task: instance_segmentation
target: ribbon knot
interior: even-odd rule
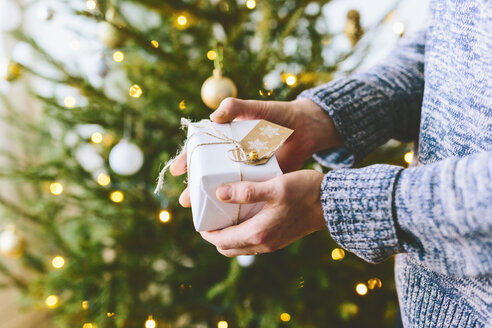
[[[225,144],[230,144],[234,147],[228,151],[228,158],[232,161],[251,165],[269,158],[272,154],[268,154],[260,157],[258,156],[248,156],[241,142],[236,140],[232,137],[226,135],[213,126],[212,122],[208,120],[203,120],[197,123],[193,123],[189,120],[185,118],[181,118],[181,128],[186,128],[191,124],[201,130],[192,134],[188,137],[183,147],[176,157],[167,162],[163,169],[159,172],[158,182],[154,193],[158,194],[164,184],[165,173],[176,160],[186,149],[189,141],[194,136],[199,134],[206,135],[219,141],[215,142],[208,142],[199,144],[194,147],[188,155],[190,156],[189,160],[191,163],[192,155],[196,149],[203,146]],[[231,136],[232,134],[232,128],[231,123],[228,123],[231,130]],[[204,124],[207,126],[200,126],[200,124]]]

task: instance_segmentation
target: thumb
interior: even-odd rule
[[[271,180],[263,182],[240,182],[222,185],[217,188],[216,193],[216,197],[223,202],[245,204],[254,203],[272,200],[275,194],[275,183]]]
[[[223,100],[217,110],[214,111],[210,116],[211,120],[217,123],[226,123],[231,121],[235,119],[241,119],[245,120],[250,119],[257,119],[264,118],[263,115],[265,115],[267,104],[268,103],[264,101],[248,100],[243,100],[229,97]]]

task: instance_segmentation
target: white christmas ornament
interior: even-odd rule
[[[76,149],[74,154],[76,159],[82,167],[82,168],[88,172],[94,172],[100,170],[104,167],[104,161],[103,159],[92,145],[84,144]]]
[[[254,263],[255,259],[255,255],[239,255],[241,256],[237,256],[237,260],[240,266],[244,267],[248,267]]]
[[[138,172],[142,166],[144,161],[143,153],[138,146],[132,143],[125,139],[124,139],[111,150],[109,157],[109,163],[113,171],[118,174],[127,176],[132,175]]]
[[[0,234],[0,253],[6,256],[11,257],[17,257],[21,255],[23,251],[23,241],[16,231],[15,226],[11,225],[7,225],[4,230]]]

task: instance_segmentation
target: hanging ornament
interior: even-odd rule
[[[74,152],[74,156],[84,170],[91,173],[104,169],[104,161],[93,145],[87,144],[83,144],[77,148]]]
[[[105,21],[100,23],[98,27],[98,36],[103,43],[109,48],[115,48],[122,44],[124,40],[122,35],[118,29],[123,27],[127,24],[120,18],[116,9],[116,4],[114,0],[109,2],[108,8],[105,14]]]
[[[214,64],[215,68],[213,72],[213,76],[209,77],[203,84],[201,90],[201,97],[206,106],[213,110],[217,109],[222,101],[223,100],[228,97],[237,97],[237,88],[232,80],[222,75],[222,71],[223,51],[221,46],[219,46],[216,52],[218,54],[214,60]]]
[[[127,176],[132,175],[138,172],[142,166],[144,161],[143,153],[137,145],[131,143],[126,139],[122,139],[111,151],[109,157],[109,163],[113,171],[117,174]]]
[[[237,260],[240,266],[243,267],[248,267],[252,265],[254,263],[255,259],[255,255],[239,255],[241,256],[237,256]]]
[[[24,246],[24,242],[21,236],[18,234],[14,225],[7,225],[1,233],[0,231],[0,254],[5,255],[3,256],[11,257],[15,258],[20,256],[23,254]]]
[[[113,1],[110,1],[110,6],[106,12],[105,16],[105,20],[115,25],[120,28],[125,26],[126,25],[123,19],[119,16],[115,7],[116,4],[113,3]]]
[[[349,10],[347,14],[347,20],[343,31],[346,36],[350,41],[352,48],[356,45],[362,37],[364,33],[363,29],[360,22],[360,13],[356,10]]]
[[[100,40],[109,48],[115,48],[119,46],[123,41],[123,39],[121,35],[117,29],[110,23],[106,22],[100,22],[98,26],[98,33],[97,33]]]

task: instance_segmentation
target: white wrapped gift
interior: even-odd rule
[[[220,229],[239,223],[252,217],[262,209],[265,203],[247,204],[236,204],[221,202],[216,196],[216,188],[223,184],[241,181],[247,181],[262,182],[283,174],[274,155],[265,163],[260,165],[252,165],[234,160],[233,152],[235,145],[229,142],[225,142],[220,135],[238,141],[242,140],[249,132],[259,124],[260,120],[236,121],[225,124],[218,124],[208,121],[203,121],[189,124],[188,129],[187,153],[188,167],[188,184],[190,192],[193,219],[196,231],[206,231]],[[267,133],[266,138],[271,137],[271,133]]]

